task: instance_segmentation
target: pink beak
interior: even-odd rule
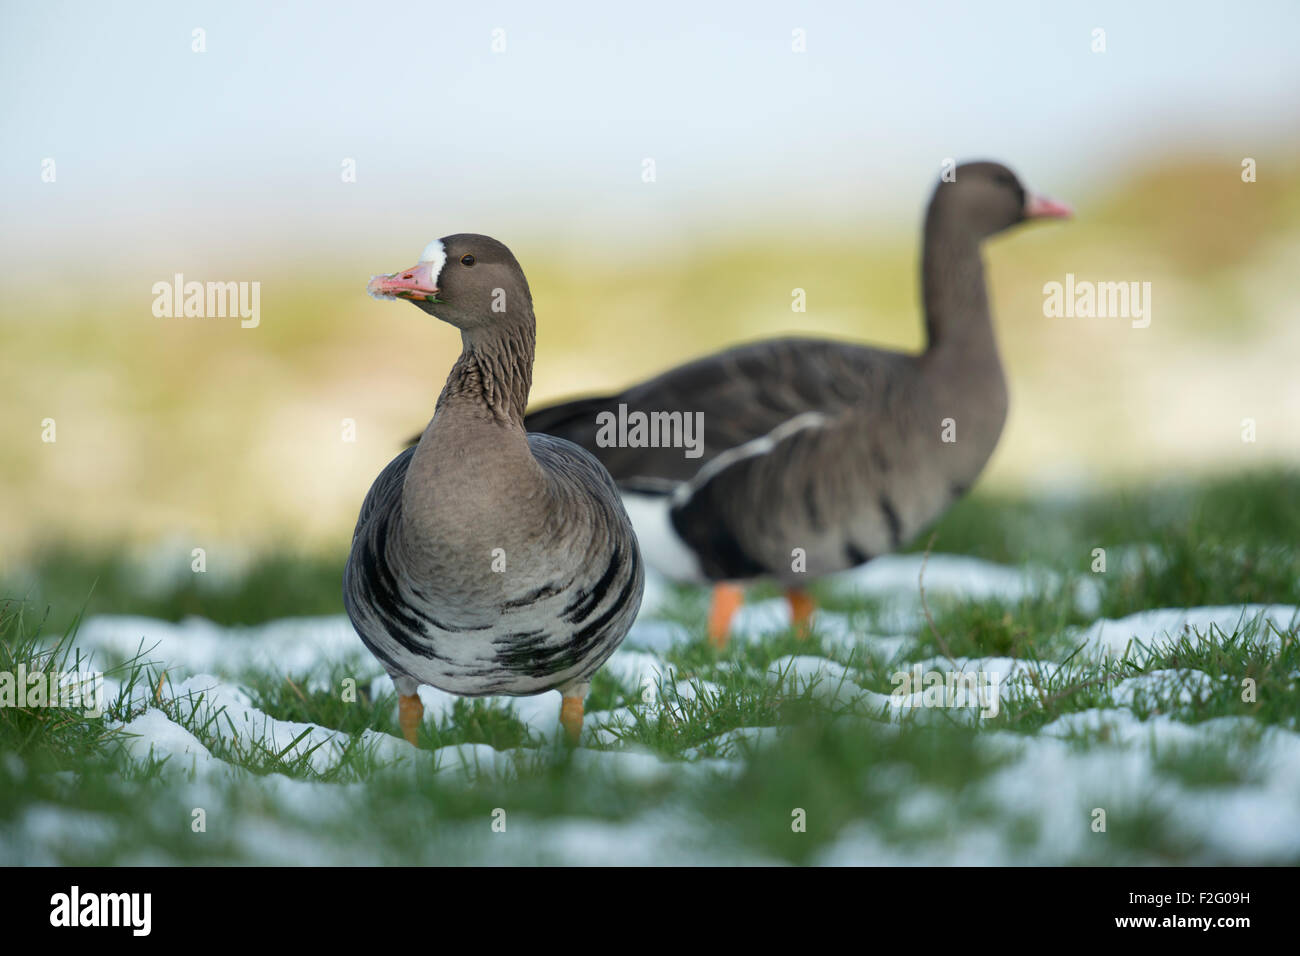
[[[391,274],[374,276],[367,285],[367,292],[375,298],[386,299],[405,299],[415,301],[434,301],[439,290],[435,283],[437,277],[432,274],[433,262],[419,262],[416,266]]]
[[[1073,215],[1073,210],[1069,205],[1046,197],[1030,194],[1025,201],[1024,214],[1025,219],[1046,218],[1056,218],[1060,219],[1069,218]]]

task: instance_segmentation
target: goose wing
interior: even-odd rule
[[[664,493],[691,479],[717,457],[770,434],[790,422],[812,413],[832,418],[865,402],[880,401],[897,377],[890,366],[912,359],[904,355],[827,340],[788,338],[748,344],[686,363],[616,395],[585,398],[537,409],[525,417],[526,430],[564,437],[594,454],[623,489]],[[600,412],[620,416],[620,408],[630,418],[632,413],[702,415],[703,434],[700,454],[688,457],[679,450],[656,447],[603,446],[597,441]]]

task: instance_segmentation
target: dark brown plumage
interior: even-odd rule
[[[811,338],[784,338],[743,345],[686,363],[615,395],[581,399],[535,410],[524,419],[529,430],[561,436],[590,450],[608,468],[624,495],[648,563],[673,578],[715,582],[773,578],[790,588],[797,617],[812,606],[799,590],[809,580],[857,565],[903,546],[973,486],[996,445],[1007,413],[1007,392],[990,317],[979,246],[983,239],[1029,219],[1068,214],[1064,206],[1028,194],[1010,170],[998,163],[980,162],[958,166],[954,181],[939,183],[927,210],[921,268],[927,347],[917,355]],[[603,447],[597,440],[599,413],[616,413],[622,405],[626,411],[704,413],[703,455],[690,459],[674,448]],[[726,608],[711,623],[715,639],[724,640]]]

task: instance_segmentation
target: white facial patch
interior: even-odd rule
[[[432,287],[436,287],[446,261],[446,251],[442,240],[433,240],[425,247],[416,266],[428,266],[429,282]],[[367,286],[367,292],[374,298],[382,300],[396,301],[399,297],[392,292],[385,291],[381,288],[377,289],[376,286],[383,286],[385,280],[392,280],[398,273],[373,276]],[[411,270],[403,270],[408,279]]]
[[[430,277],[434,285],[437,285],[440,274],[446,262],[446,251],[442,241],[435,239],[426,246],[420,257],[419,263],[430,263]]]

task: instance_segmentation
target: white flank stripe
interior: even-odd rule
[[[679,505],[685,502],[701,487],[717,474],[739,460],[769,453],[774,447],[790,435],[805,429],[823,427],[828,419],[823,413],[813,411],[800,414],[784,422],[765,435],[723,452],[703,466],[689,482],[678,487],[673,496],[673,505]]]

